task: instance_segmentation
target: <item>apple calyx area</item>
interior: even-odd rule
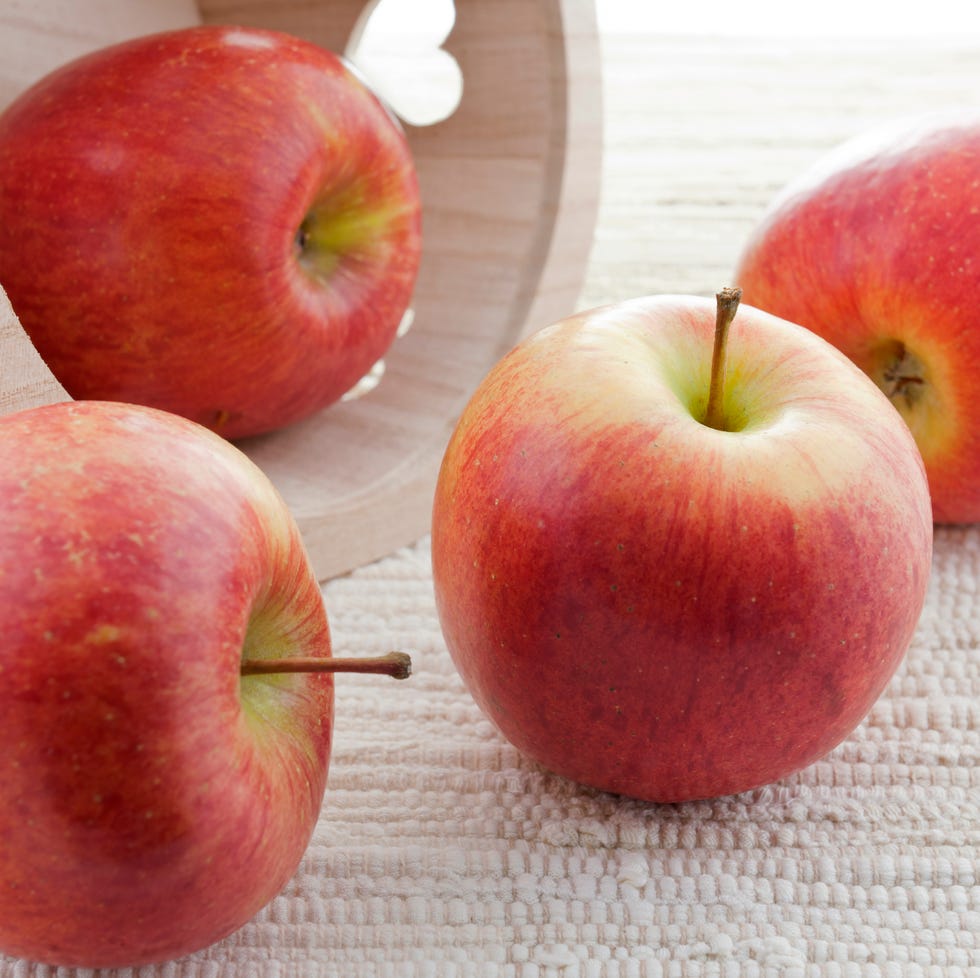
[[[725,420],[723,404],[728,331],[741,300],[742,290],[737,287],[726,287],[716,294],[717,309],[708,398],[703,421],[705,425],[722,431],[729,430]]]
[[[386,675],[399,680],[406,679],[412,674],[411,657],[405,652],[394,651],[384,655],[373,657],[337,658],[309,657],[257,658],[243,659],[240,670],[242,676],[317,672]]]
[[[909,351],[902,341],[894,341],[887,344],[881,353],[879,373],[876,378],[878,385],[892,402],[901,398],[911,407],[923,391],[925,381],[923,365],[916,356]]]

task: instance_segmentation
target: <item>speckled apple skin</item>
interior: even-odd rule
[[[204,26],[140,38],[94,52],[55,71],[22,94],[0,117],[0,278],[16,314],[54,374],[74,398],[119,400],[166,408],[234,439],[281,428],[332,404],[357,382],[390,347],[412,295],[421,255],[421,209],[417,176],[404,132],[378,99],[330,52],[288,35],[251,28]],[[308,251],[326,262],[314,272],[300,256],[298,240],[305,217],[318,207],[323,213],[319,231],[310,233]]]
[[[0,419],[0,696],[0,840],[0,951],[33,961],[83,966],[129,966],[181,956],[209,945],[242,925],[279,892],[293,874],[309,841],[323,799],[331,741],[333,682],[328,675],[241,679],[239,669],[248,623],[257,616],[267,623],[265,645],[253,648],[254,655],[330,655],[330,636],[322,599],[291,518],[265,477],[237,450],[201,427],[152,409],[90,402],[47,406]]]
[[[873,129],[833,151],[787,186],[762,216],[740,254],[734,279],[743,289],[744,301],[809,328],[835,345],[882,386],[888,348],[899,342],[915,359],[921,381],[907,386],[891,399],[914,433],[927,470],[936,523],[971,523],[980,520],[980,273],[980,120],[976,113],[954,112],[895,122]]]
[[[714,329],[714,303],[683,297],[655,297],[585,313],[532,335],[495,366],[468,404],[447,447],[433,504],[432,561],[438,612],[449,651],[474,699],[515,746],[550,770],[593,787],[658,802],[676,802],[744,791],[784,778],[824,756],[855,728],[887,684],[909,646],[924,602],[931,561],[932,525],[924,469],[908,429],[874,384],[830,345],[805,330],[743,306],[730,330],[725,414],[743,427],[725,432],[703,425]]]

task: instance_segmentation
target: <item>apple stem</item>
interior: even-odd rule
[[[242,675],[264,675],[288,673],[323,672],[337,673],[339,672],[384,675],[397,679],[406,679],[411,675],[412,665],[410,656],[403,652],[394,651],[384,655],[373,657],[341,658],[323,657],[293,657],[269,659],[248,659],[242,661],[240,669]]]
[[[726,287],[716,294],[717,312],[711,365],[710,384],[704,422],[707,426],[724,431],[723,392],[725,374],[728,331],[741,300],[742,290],[736,287]]]

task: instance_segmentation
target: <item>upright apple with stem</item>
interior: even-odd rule
[[[411,299],[421,257],[421,206],[417,176],[404,131],[386,108],[341,59],[317,46],[286,34],[243,27],[203,26],[137,38],[93,52],[56,70],[23,93],[0,117],[0,282],[42,357],[73,398],[137,402],[179,413],[232,439],[280,428],[335,402],[362,378],[391,345]]]
[[[802,328],[738,303],[739,291],[724,291],[716,303],[677,295],[643,298],[579,314],[530,336],[494,366],[463,412],[443,458],[433,507],[432,558],[438,611],[449,652],[478,704],[513,744],[552,771],[595,787],[654,801],[673,802],[744,791],[785,777],[825,755],[855,728],[885,687],[912,640],[926,594],[933,540],[930,503],[922,462],[908,428],[874,384],[830,344]]]
[[[368,671],[405,677],[411,663],[403,653],[364,659],[333,659],[325,606],[293,519],[266,477],[236,448],[194,423],[153,409],[101,402],[70,402],[22,412],[0,420],[0,700],[0,951],[36,961],[85,967],[130,966],[173,958],[201,949],[241,926],[280,891],[299,864],[321,810],[331,747],[334,671]]]

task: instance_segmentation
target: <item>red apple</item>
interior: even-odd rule
[[[980,183],[980,117],[973,113],[894,123],[873,130],[831,152],[784,190],[765,213],[746,244],[735,275],[747,302],[807,327],[837,346],[881,387],[910,426],[925,462],[936,522],[965,523],[980,520],[980,309],[976,298],[980,287],[980,217],[977,188]]]
[[[420,205],[416,175],[404,133],[383,105],[336,56],[300,39],[257,29],[209,26],[153,35],[105,48],[61,68],[22,94],[0,118],[0,281],[24,327],[56,376],[74,398],[132,401],[174,411],[233,438],[283,427],[337,400],[362,377],[390,346],[411,297],[420,257]]]
[[[881,392],[837,350],[802,328],[744,306],[714,358],[714,310],[708,301],[686,297],[652,297],[583,313],[534,334],[496,364],[469,402],[447,447],[434,501],[431,553],[438,611],[449,652],[478,704],[515,746],[552,771],[591,786],[652,801],[672,802],[740,792],[782,778],[822,757],[852,731],[879,696],[909,646],[925,597],[931,557],[932,526],[923,467],[910,432]]]
[[[295,524],[268,480],[237,448],[195,424],[157,410],[111,403],[69,402],[22,412],[0,420],[0,698],[0,951],[51,964],[126,967],[179,956],[205,947],[239,927],[277,894],[296,869],[320,812],[331,751],[333,677],[308,670],[345,667],[342,660],[332,660],[327,616]]]

